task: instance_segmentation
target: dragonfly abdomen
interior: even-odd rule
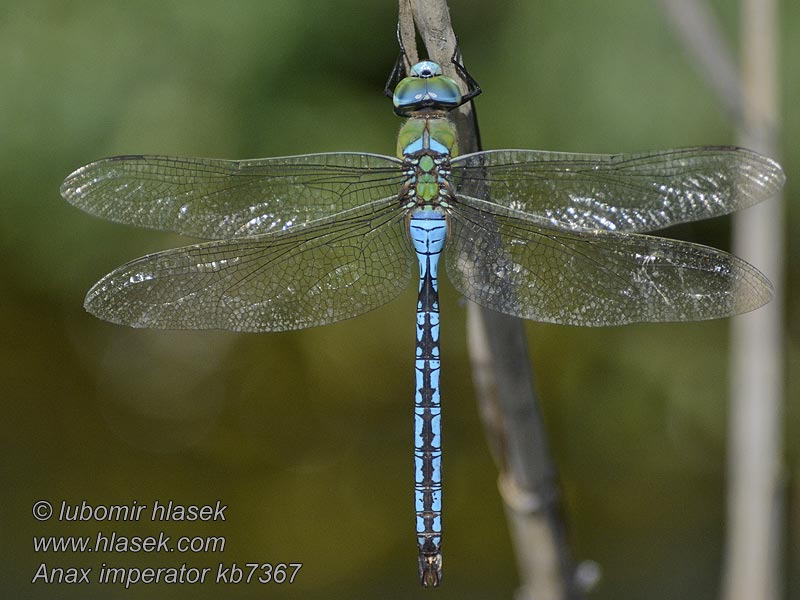
[[[409,218],[409,232],[419,263],[420,275],[416,327],[414,436],[415,472],[415,508],[420,576],[424,586],[438,586],[441,576],[442,506],[441,492],[442,488],[441,465],[442,450],[441,441],[440,366],[438,278],[438,263],[447,235],[447,220],[445,214],[437,210],[418,209]]]

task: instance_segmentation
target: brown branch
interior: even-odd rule
[[[522,321],[468,303],[468,336],[474,382],[488,441],[500,471],[498,485],[504,503],[522,581],[516,597],[552,600],[576,600],[582,596],[566,534],[556,473],[534,387],[534,380]],[[451,61],[457,46],[445,0],[400,0],[400,35],[410,61],[417,62],[416,32],[427,50],[427,57],[441,65],[446,74],[462,84],[462,92],[467,90]],[[480,150],[477,122],[473,106],[470,102],[451,115],[457,127],[460,153],[468,153]]]

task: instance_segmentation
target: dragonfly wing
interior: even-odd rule
[[[691,321],[719,318],[750,311],[768,302],[772,296],[772,287],[768,280],[752,266],[729,254],[706,246],[644,235],[553,227],[546,219],[536,218],[526,221],[516,218],[512,212],[479,200],[470,199],[470,206],[460,203],[453,207],[448,245],[446,250],[448,274],[454,286],[469,299],[488,308],[522,318],[562,324],[589,326],[607,326],[638,322]]]
[[[779,190],[786,180],[781,168],[775,161],[748,150],[731,147],[700,147],[635,154],[601,155],[522,150],[501,150],[480,152],[455,158],[452,162],[452,175],[457,188],[509,209],[542,218],[562,227],[624,231],[646,231],[725,214],[760,202]],[[480,195],[473,192],[475,186],[483,186]]]
[[[329,153],[275,158],[233,161],[215,159],[154,156],[122,156],[101,160],[79,168],[64,181],[60,192],[67,201],[89,213],[113,221],[209,239],[219,239],[262,234],[301,225],[384,198],[396,196],[403,179],[400,160],[392,157],[363,153]]]
[[[237,331],[282,331],[322,325],[353,317],[383,305],[397,296],[411,281],[414,258],[405,235],[403,213],[393,200],[351,210],[345,214],[307,228],[296,228],[260,236],[210,242],[148,255],[125,264],[100,280],[87,294],[85,308],[102,319],[131,326],[167,329],[223,329]]]

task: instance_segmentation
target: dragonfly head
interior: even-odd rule
[[[455,80],[444,75],[442,68],[438,63],[425,60],[412,66],[407,77],[403,78],[394,89],[393,100],[396,114],[403,116],[411,116],[414,112],[435,111],[449,111],[459,106],[462,102],[462,94]]]
[[[443,75],[443,71],[441,67],[438,63],[429,60],[425,60],[415,64],[411,67],[410,74],[411,77],[417,77],[425,79]]]

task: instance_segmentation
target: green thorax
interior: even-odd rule
[[[401,128],[398,136],[397,153],[398,157],[402,158],[407,154],[413,154],[422,150],[427,150],[434,154],[447,154],[452,158],[458,154],[455,127],[442,113],[431,113],[418,116],[414,116],[406,120]]]
[[[449,159],[457,154],[455,126],[440,112],[427,112],[411,116],[403,125],[398,136],[398,155],[411,167],[409,183],[412,187],[409,196],[415,198],[414,203],[421,208],[431,208],[441,202],[441,192],[446,186],[445,173],[449,171]]]

